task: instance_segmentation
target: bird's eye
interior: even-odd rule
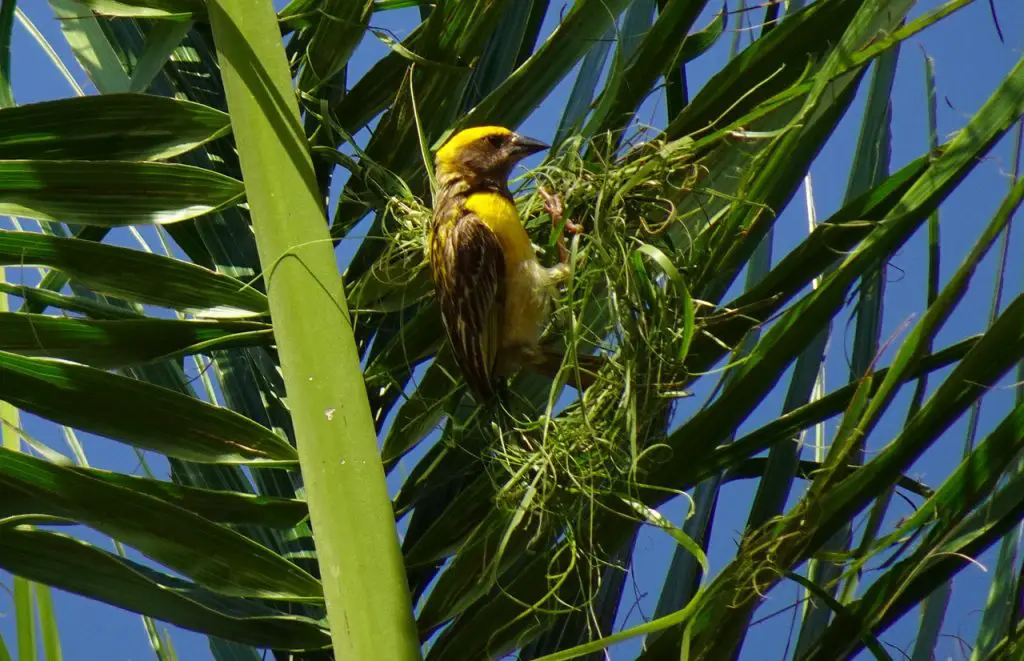
[[[490,145],[497,148],[503,146],[505,141],[505,137],[499,134],[495,134],[488,137]]]

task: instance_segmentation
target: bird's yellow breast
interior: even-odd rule
[[[521,222],[515,204],[500,193],[473,193],[465,202],[465,209],[475,214],[497,236],[505,258],[505,281],[506,297],[503,315],[500,344],[503,353],[498,356],[497,374],[507,374],[517,369],[523,358],[522,351],[535,352],[543,321],[548,307],[552,277],[539,263],[531,242]]]
[[[537,259],[531,242],[522,224],[517,210],[513,202],[500,194],[491,192],[479,192],[469,196],[464,205],[466,210],[475,214],[496,235],[504,253],[507,273],[511,275],[524,261]]]

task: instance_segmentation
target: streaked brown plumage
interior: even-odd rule
[[[430,262],[442,316],[457,364],[478,400],[492,396],[498,378],[510,375],[525,364],[536,362],[540,354],[538,342],[553,283],[563,276],[564,267],[542,268],[518,215],[507,181],[513,166],[526,156],[547,147],[540,142],[518,135],[502,127],[476,127],[456,133],[436,154],[436,171],[438,183],[430,240]]]

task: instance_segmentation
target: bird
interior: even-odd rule
[[[429,262],[440,311],[455,361],[478,403],[494,396],[499,383],[520,369],[544,364],[547,357],[538,342],[558,284],[568,276],[568,267],[563,262],[553,267],[542,266],[520,217],[507,183],[513,167],[526,157],[548,148],[547,144],[499,126],[476,126],[456,132],[435,154],[435,172],[437,183],[429,239]]]

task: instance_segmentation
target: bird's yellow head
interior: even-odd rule
[[[473,175],[503,180],[507,179],[514,165],[524,158],[549,147],[540,141],[525,137],[499,126],[482,126],[465,129],[452,136],[436,154],[436,165],[439,174],[450,173],[464,175]]]

